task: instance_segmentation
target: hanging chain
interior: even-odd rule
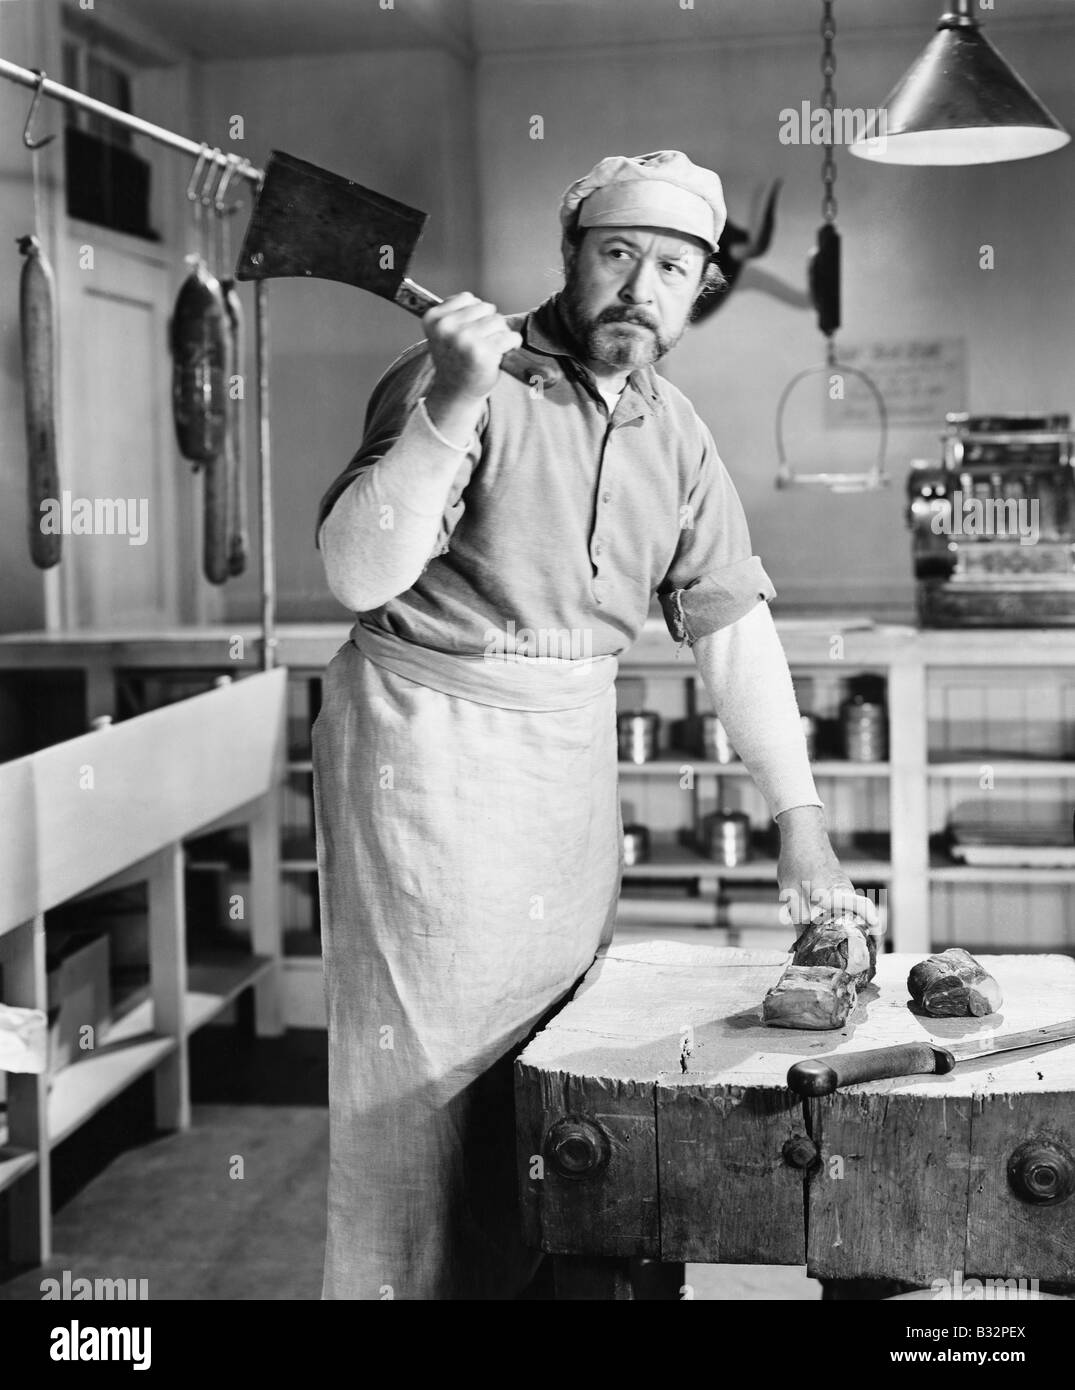
[[[838,204],[833,190],[837,175],[834,153],[835,117],[835,95],[834,76],[836,71],[834,0],[823,0],[823,16],[821,25],[822,51],[820,66],[823,78],[821,98],[823,108],[828,112],[828,138],[824,147],[822,170],[823,195],[821,206],[824,224],[835,225]],[[836,366],[836,349],[834,333],[828,333],[826,337],[826,364],[829,368]]]
[[[823,14],[821,26],[822,50],[820,65],[823,78],[821,97],[822,106],[828,113],[828,138],[825,144],[822,171],[823,192],[822,205],[823,226],[819,230],[810,270],[810,289],[820,320],[824,310],[818,301],[836,293],[827,305],[826,321],[839,317],[839,233],[835,226],[837,206],[834,190],[837,174],[834,152],[836,126],[834,74],[836,70],[834,0],[822,0]],[[866,373],[838,362],[834,328],[824,334],[826,342],[824,367],[807,369],[795,376],[785,388],[777,407],[776,434],[779,463],[777,487],[799,483],[837,488],[840,475],[831,473],[796,476],[787,461],[784,442],[784,414],[788,399],[800,381],[834,371],[851,374],[871,392],[877,405],[880,428],[880,445],[877,463],[869,473],[843,474],[844,487],[875,489],[888,482],[884,469],[888,434],[888,417],[884,399],[876,385]],[[820,286],[815,278],[818,258],[823,258],[822,267],[827,280]]]
[[[834,108],[835,104],[835,90],[833,80],[836,68],[836,60],[834,44],[836,29],[833,8],[833,0],[823,0],[823,17],[820,31],[823,39],[822,55],[820,64],[823,80],[821,99],[823,108],[829,112],[828,140],[825,145],[822,169],[822,179],[824,190],[822,201],[822,212],[824,221],[831,223],[835,221],[837,212],[837,202],[833,190],[837,175],[834,153],[833,138],[835,130]]]

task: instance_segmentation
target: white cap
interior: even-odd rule
[[[642,226],[661,227],[697,238],[715,252],[728,217],[720,178],[712,171],[696,165],[679,151],[665,150],[641,156],[611,156],[600,161],[588,174],[574,183],[564,192],[560,212],[562,225],[571,227],[576,215],[579,227]]]

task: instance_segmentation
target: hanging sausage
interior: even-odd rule
[[[244,468],[246,430],[244,397],[240,395],[230,400],[228,451],[229,503],[229,532],[228,561],[229,573],[234,576],[244,572],[247,564],[249,545],[247,526]],[[225,303],[228,313],[233,345],[233,357],[236,374],[242,378],[245,348],[245,330],[242,307],[235,280],[230,279],[224,282]]]
[[[225,449],[226,456],[228,532],[227,559],[229,576],[244,573],[248,557],[248,547],[244,470],[245,462],[245,390],[232,390],[232,382],[243,384],[245,363],[245,324],[236,278],[222,275],[221,286],[226,311],[230,341],[230,364],[228,380],[228,418]],[[231,265],[231,251],[228,219],[239,207],[225,205],[225,193],[236,166],[233,161],[221,179],[214,202],[218,232],[218,259],[222,271]]]
[[[227,363],[229,332],[221,286],[199,254],[185,258],[191,270],[179,290],[171,322],[171,349],[173,360],[173,410],[177,441],[181,454],[197,466],[211,462],[223,452],[227,419]]]
[[[54,275],[36,234],[18,238],[19,251],[25,256],[20,277],[20,319],[28,477],[28,524],[30,551],[33,563],[42,570],[56,565],[61,557],[61,534],[42,531],[42,503],[60,498],[56,435],[56,346],[57,338]]]
[[[170,331],[173,366],[173,412],[177,441],[181,453],[203,473],[203,574],[212,584],[223,584],[228,576],[227,467],[228,388],[232,342],[227,311],[220,282],[208,267],[205,234],[205,190],[199,187],[208,154],[204,149],[196,164],[186,191],[193,205],[202,250],[185,258],[191,268],[178,293]],[[210,161],[208,167],[210,180],[218,167]]]
[[[227,577],[227,500],[225,447],[228,415],[227,390],[231,341],[227,313],[220,285],[199,254],[186,257],[192,268],[179,291],[172,320],[171,345],[173,360],[173,411],[179,451],[203,471],[203,572],[210,582],[221,585]]]
[[[16,239],[21,254],[26,257],[20,276],[20,339],[24,384],[24,410],[27,447],[27,485],[29,546],[33,564],[42,569],[54,567],[61,559],[61,534],[43,531],[43,504],[59,500],[59,474],[56,433],[57,387],[57,318],[54,274],[41,244],[42,210],[39,153],[55,139],[54,133],[35,139],[31,131],[46,75],[39,71],[36,90],[23,128],[22,141],[31,154],[35,233]]]

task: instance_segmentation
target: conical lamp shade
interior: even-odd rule
[[[864,135],[849,146],[851,154],[883,163],[925,165],[964,165],[1018,159],[1049,153],[1067,144],[1071,138],[982,33],[975,21],[961,14],[945,14],[931,42],[886,99],[883,107]]]

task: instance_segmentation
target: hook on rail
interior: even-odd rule
[[[233,179],[249,166],[249,161],[233,153],[225,155],[226,166],[217,185],[213,201],[214,211],[219,215],[229,215],[240,210],[241,204],[237,203],[226,204],[225,200],[228,188]]]
[[[31,128],[36,112],[41,100],[43,85],[46,79],[46,73],[40,69],[32,69],[37,77],[37,81],[34,93],[24,126],[22,138],[25,146],[32,151],[37,151],[45,147],[55,139],[55,134],[50,134],[35,140],[31,135]]]
[[[218,166],[216,156],[220,152],[212,150],[202,141],[186,189],[186,197],[191,204],[194,228],[203,260],[208,260],[210,232],[207,226],[208,209],[212,206],[212,200],[208,193],[208,188],[217,175]]]
[[[210,152],[208,145],[203,143],[196,158],[194,166],[186,188],[186,198],[193,203],[198,202],[200,197],[199,188],[205,172],[205,164]]]
[[[209,162],[198,195],[202,205],[207,211],[216,207],[216,193],[214,185],[218,188],[227,167],[224,156],[219,148],[214,148],[206,155]]]
[[[224,154],[219,147],[211,148],[203,142],[197,155],[186,189],[186,197],[195,207],[196,212],[200,209],[211,210],[220,215],[238,211],[240,204],[225,205],[225,196],[228,188],[236,176],[245,176],[252,167],[250,161],[233,153]]]

